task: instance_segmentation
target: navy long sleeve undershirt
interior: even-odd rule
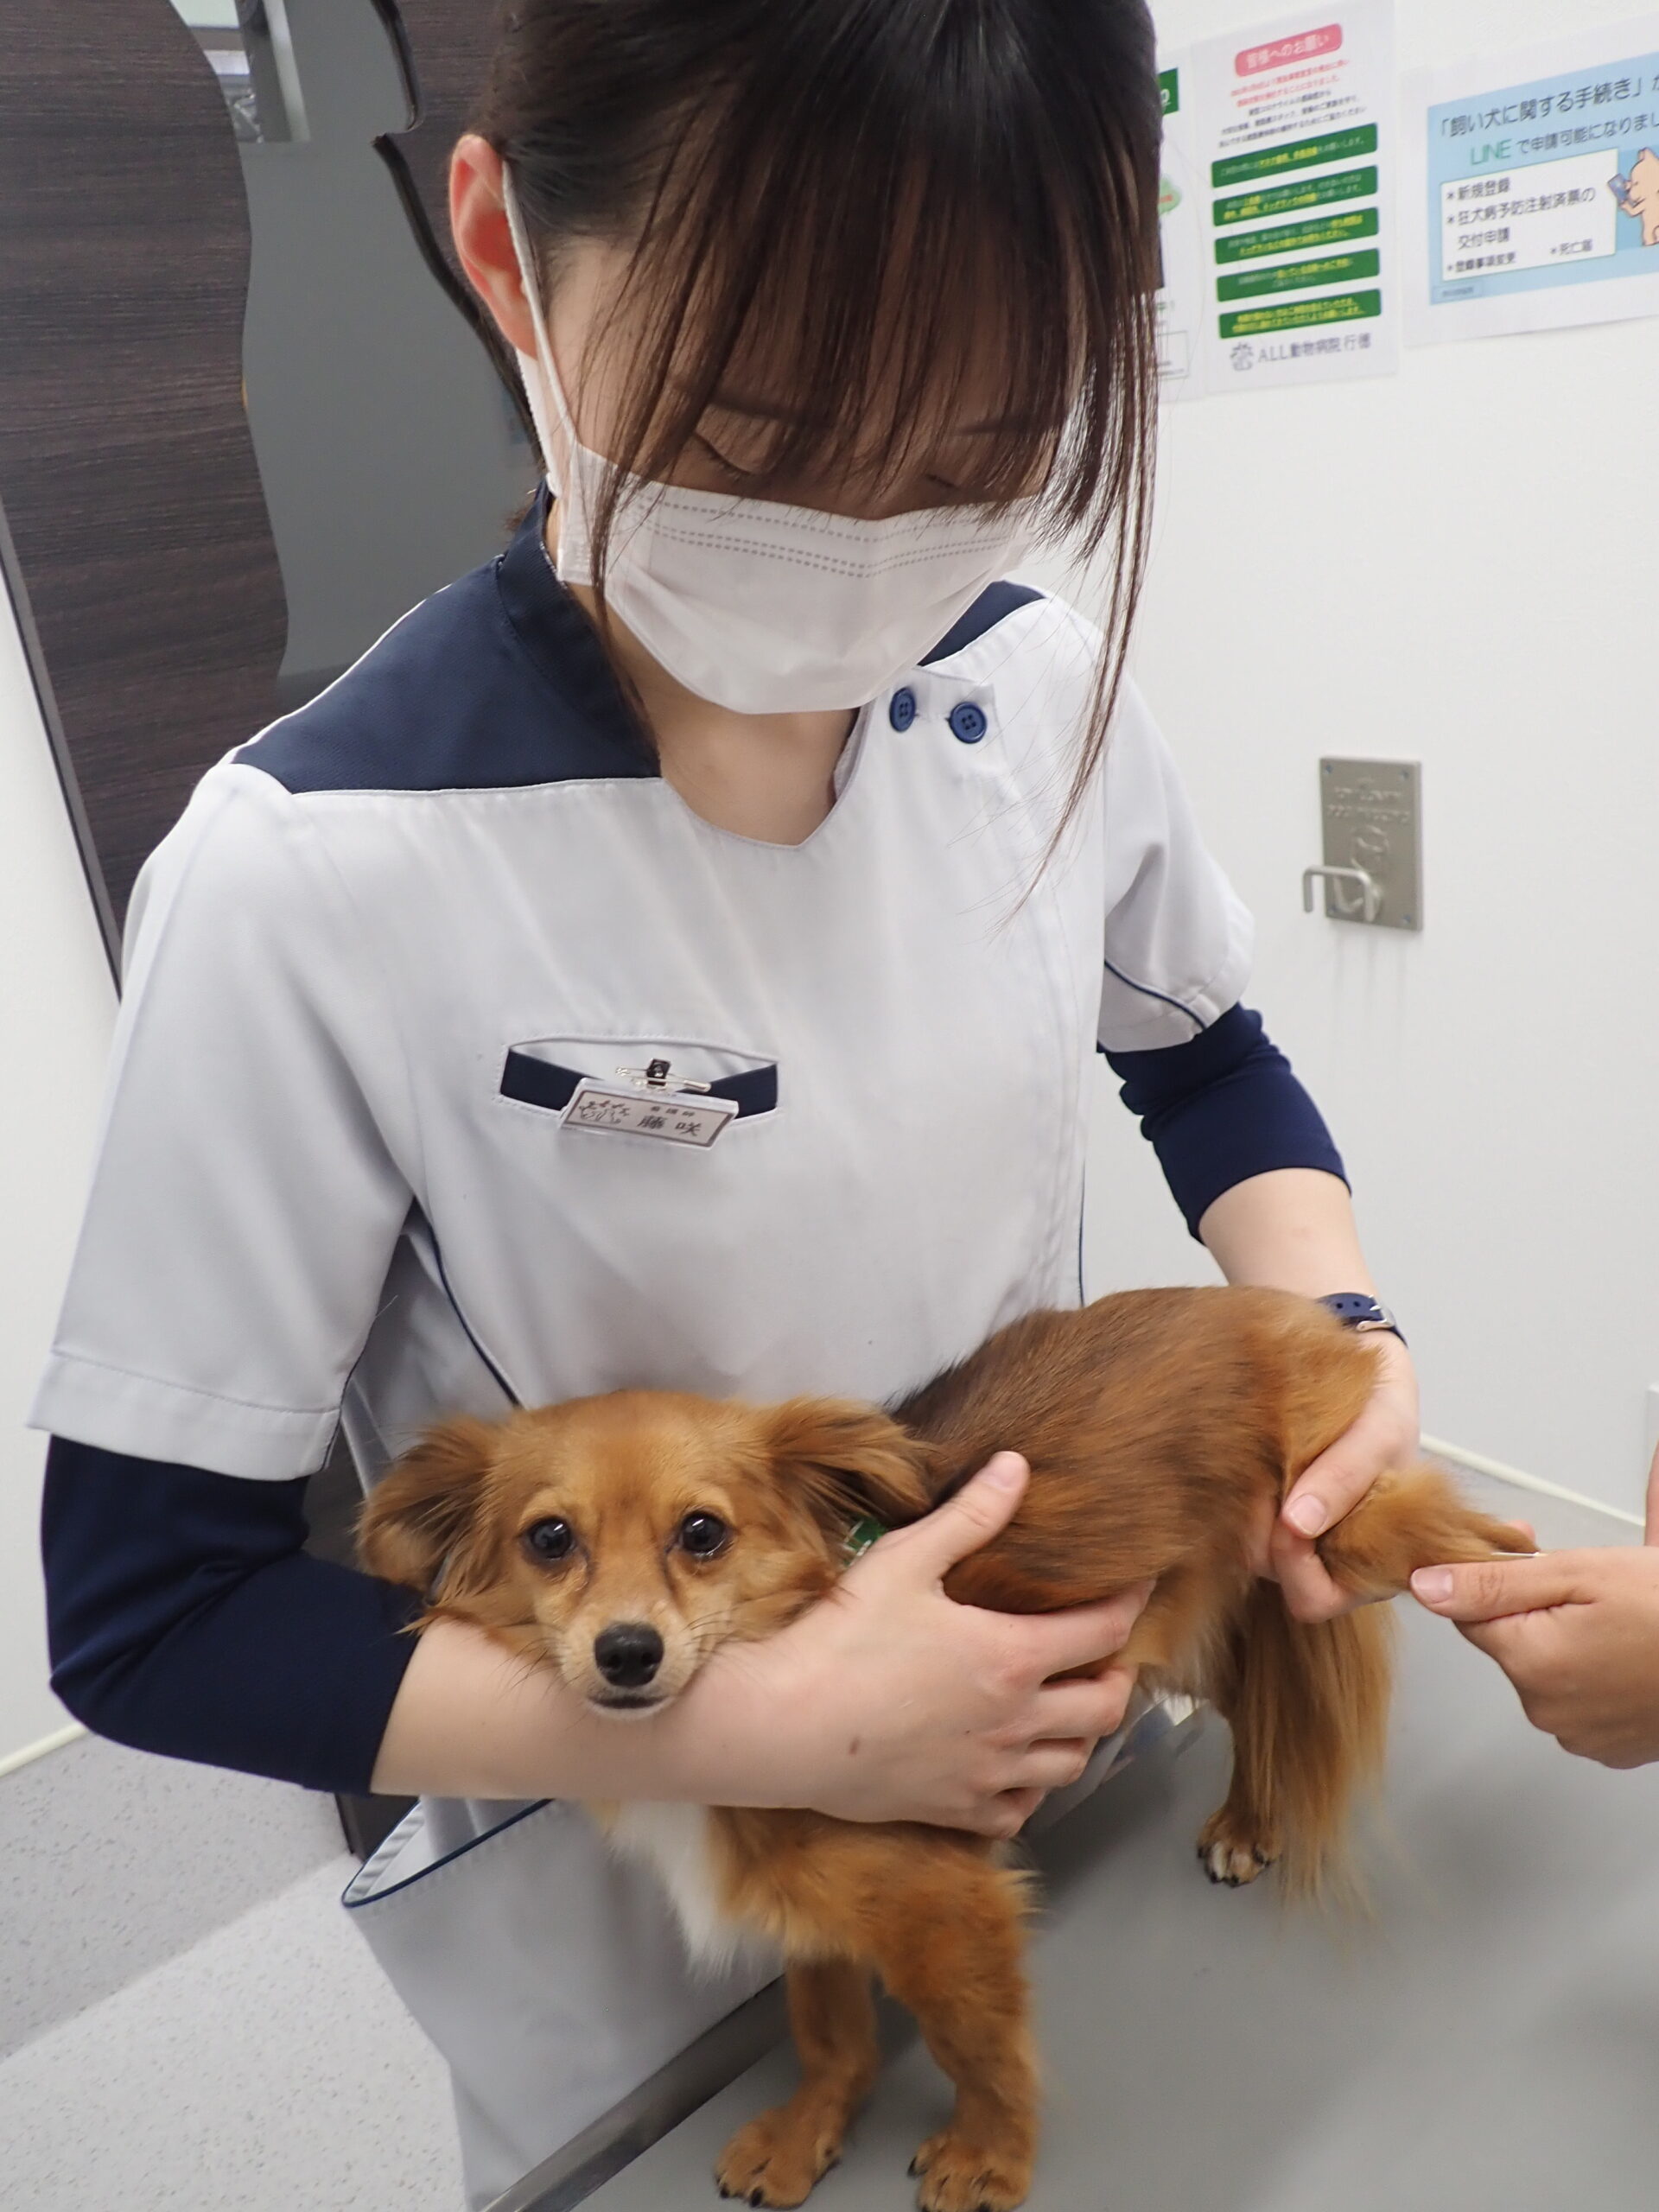
[[[48,1455],[41,1528],[53,1688],[71,1713],[96,1732],[135,1747],[349,1795],[366,1793],[386,1722],[415,1643],[403,1630],[422,1609],[415,1593],[306,1553],[305,1479],[259,1481],[151,1461],[54,1438]]]
[[[1228,1190],[1259,1173],[1295,1166],[1319,1169],[1346,1182],[1344,1163],[1316,1105],[1294,1074],[1288,1060],[1266,1035],[1260,1015],[1240,1005],[1185,1045],[1153,1051],[1106,1052],[1107,1062],[1122,1079],[1122,1100],[1138,1117],[1194,1238],[1206,1208]]]
[[[365,1793],[414,1643],[404,1630],[421,1608],[414,1594],[306,1554],[306,1479],[259,1481],[147,1460],[54,1438],[48,1457],[42,1525],[53,1686],[72,1713],[95,1732],[135,1747],[346,1794]],[[1253,1012],[1236,1007],[1189,1043],[1158,1051],[1107,1053],[1194,1236],[1206,1207],[1236,1183],[1277,1167],[1313,1167],[1343,1178],[1343,1165],[1321,1117]]]

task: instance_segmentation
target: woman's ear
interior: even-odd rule
[[[855,1402],[803,1396],[771,1408],[765,1419],[766,1440],[777,1478],[803,1491],[818,1519],[833,1527],[865,1515],[891,1527],[913,1522],[930,1510],[932,1502],[926,1475],[931,1450],[880,1411]]]
[[[482,137],[469,132],[457,141],[451,157],[448,182],[451,235],[457,256],[469,281],[509,346],[519,353],[533,357],[537,351],[534,315],[525,293],[504,203],[503,165],[499,154]]]
[[[463,1418],[433,1428],[388,1471],[367,1499],[358,1522],[358,1551],[362,1564],[372,1574],[429,1596],[447,1560],[454,1570],[462,1565],[468,1541],[476,1533],[485,1479],[493,1458],[496,1431],[485,1421]]]

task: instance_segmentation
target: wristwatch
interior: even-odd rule
[[[1318,1300],[1347,1326],[1357,1333],[1393,1332],[1403,1344],[1407,1341],[1391,1311],[1370,1294],[1337,1294],[1323,1296]]]

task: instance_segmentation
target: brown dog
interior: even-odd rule
[[[1029,1458],[1033,1481],[1008,1529],[951,1570],[950,1595],[994,1610],[1026,1613],[1098,1600],[1148,1578],[1157,1585],[1124,1655],[1153,1682],[1211,1699],[1231,1725],[1233,1782],[1198,1847],[1211,1878],[1238,1885],[1281,1857],[1294,1886],[1316,1888],[1338,1853],[1351,1799],[1382,1762],[1390,1688],[1389,1618],[1374,1607],[1319,1626],[1298,1625],[1249,1567],[1252,1538],[1301,1472],[1361,1412],[1375,1377],[1371,1353],[1320,1306],[1270,1290],[1137,1292],[1016,1322],[888,1415],[857,1404],[807,1398],[766,1408],[665,1393],[627,1392],[436,1430],[390,1473],[365,1508],[361,1554],[373,1573],[434,1595],[428,1617],[466,1619],[543,1664],[601,1709],[639,1713],[674,1697],[717,1644],[770,1635],[834,1586],[852,1522],[915,1520],[1003,1447]],[[652,1856],[665,1873],[694,1948],[728,1948],[747,1929],[781,1949],[803,2080],[791,2101],[741,2130],[717,2169],[722,2193],[772,2207],[799,2204],[831,2164],[877,2069],[871,1974],[912,2010],[958,2095],[951,2124],[917,2153],[924,2212],[1006,2212],[1027,2194],[1034,2152],[1038,2088],[1022,1966],[1026,1882],[992,1844],[925,1825],[862,1826],[804,1812],[643,1805],[595,1808],[620,1847]],[[1416,1567],[1532,1549],[1529,1539],[1466,1506],[1441,1473],[1420,1465],[1386,1476],[1318,1548],[1338,1582],[1370,1598],[1395,1594]]]

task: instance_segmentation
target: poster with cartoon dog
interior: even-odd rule
[[[1407,230],[1417,240],[1408,307],[1408,336],[1416,344],[1659,315],[1659,17],[1592,31],[1545,48],[1421,74],[1408,86],[1408,171],[1420,200]]]
[[[1649,147],[1644,147],[1631,167],[1629,176],[1616,176],[1610,183],[1622,212],[1642,224],[1642,244],[1644,248],[1659,247],[1659,156]]]

